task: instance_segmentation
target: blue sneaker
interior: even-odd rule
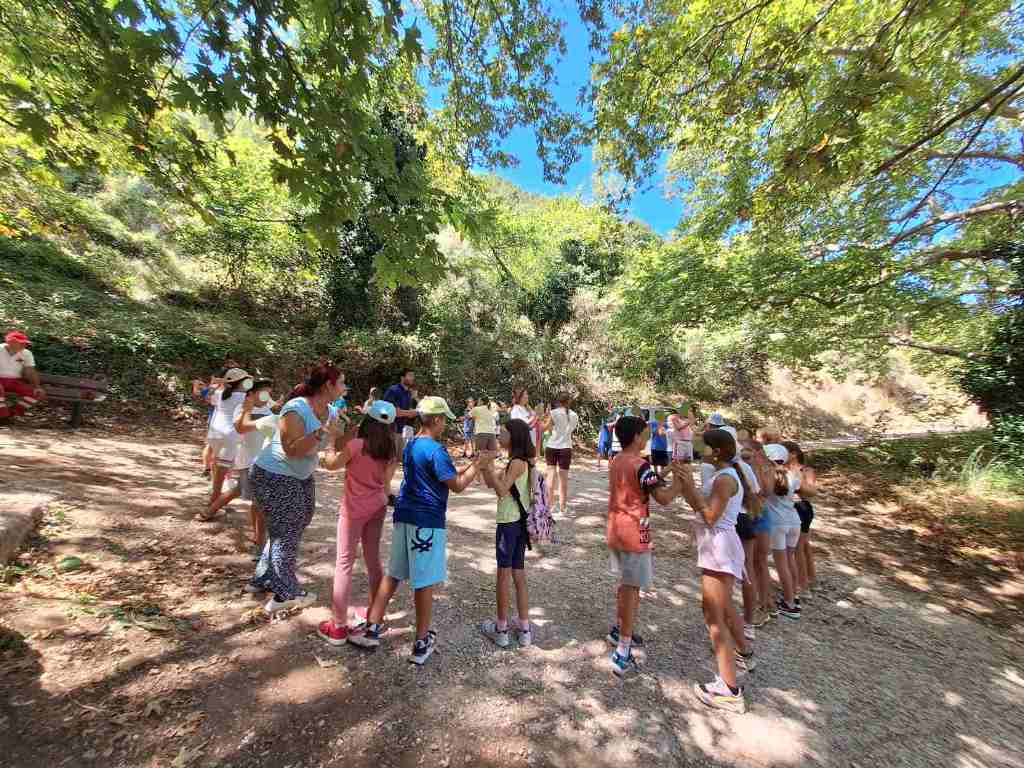
[[[620,638],[620,628],[616,625],[611,627],[606,637],[606,641],[610,644],[616,646],[619,644]],[[631,645],[635,647],[644,647],[645,643],[643,637],[638,634],[634,634],[631,641]]]
[[[611,654],[610,658],[612,671],[617,677],[622,678],[635,675],[639,673],[639,667],[631,652],[628,656],[622,657],[617,650]]]

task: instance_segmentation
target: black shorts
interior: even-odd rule
[[[739,537],[742,541],[747,541],[756,539],[756,533],[754,529],[754,522],[746,511],[739,514],[736,525],[736,530]]]
[[[652,450],[651,455],[651,464],[656,467],[667,467],[671,462],[671,451]]]
[[[808,533],[812,522],[814,518],[814,509],[810,502],[800,498],[795,504],[795,508],[799,515],[801,523],[801,533]]]
[[[567,472],[570,469],[572,460],[572,448],[566,448],[562,449],[556,448],[547,448],[545,452],[545,457],[547,466],[556,467]]]
[[[526,546],[526,535],[525,526],[521,521],[497,524],[495,541],[497,568],[524,569]]]

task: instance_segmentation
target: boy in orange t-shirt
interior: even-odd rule
[[[606,639],[617,647],[611,656],[612,670],[619,678],[636,671],[636,664],[631,651],[633,645],[642,646],[642,641],[633,632],[641,589],[648,589],[653,578],[649,508],[649,500],[652,496],[661,506],[669,505],[681,492],[680,474],[689,469],[683,464],[672,462],[673,480],[667,487],[641,453],[650,437],[650,428],[643,419],[632,416],[620,417],[614,428],[623,451],[611,461],[609,467],[609,497],[607,535],[612,570],[620,577],[617,593],[617,624],[612,627]]]

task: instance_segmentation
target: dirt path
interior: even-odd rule
[[[43,527],[0,595],[0,764],[14,766],[340,766],[356,763],[384,766],[616,766],[635,761],[652,765],[1024,766],[1024,677],[1019,612],[992,625],[953,611],[948,598],[864,570],[865,559],[843,554],[883,548],[893,569],[917,556],[860,519],[860,510],[819,503],[817,523],[829,552],[820,561],[820,589],[798,623],[773,622],[757,636],[761,667],[746,679],[750,712],[739,718],[705,710],[691,695],[692,682],[709,678],[713,665],[702,620],[691,539],[680,507],[656,514],[656,587],[641,603],[641,628],[649,639],[644,675],[623,685],[608,673],[604,640],[614,593],[603,544],[604,477],[587,464],[573,474],[574,512],[559,525],[562,542],[530,557],[527,565],[538,644],[527,651],[500,651],[478,635],[474,625],[493,611],[493,499],[477,488],[454,501],[450,513],[450,582],[435,601],[439,651],[422,670],[407,663],[412,605],[407,590],[397,595],[388,643],[375,654],[326,647],[313,635],[316,623],[327,616],[340,476],[318,477],[319,510],[305,537],[300,573],[321,595],[320,606],[271,623],[239,589],[251,571],[242,505],[225,522],[206,527],[191,521],[207,490],[196,471],[198,447],[191,435],[158,430],[127,436],[32,429],[0,433],[1,493],[49,493],[54,499]],[[53,567],[68,554],[83,558],[86,569],[62,574]],[[353,592],[366,594],[360,569]]]

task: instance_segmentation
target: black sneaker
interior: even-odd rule
[[[620,639],[620,630],[617,625],[611,627],[606,637],[606,641],[610,644],[618,646]],[[633,647],[644,647],[645,643],[643,637],[638,634],[634,634],[632,638],[631,645]]]
[[[376,623],[359,627],[362,631],[354,632],[348,636],[348,642],[358,647],[371,650],[378,648],[381,642],[381,638],[385,631],[384,624]]]
[[[430,629],[424,639],[416,639],[409,659],[410,663],[422,666],[425,662],[434,651],[436,646],[436,632]]]
[[[798,605],[790,606],[786,604],[784,600],[780,600],[777,605],[779,612],[781,615],[794,620],[800,619],[801,615],[801,609]]]

